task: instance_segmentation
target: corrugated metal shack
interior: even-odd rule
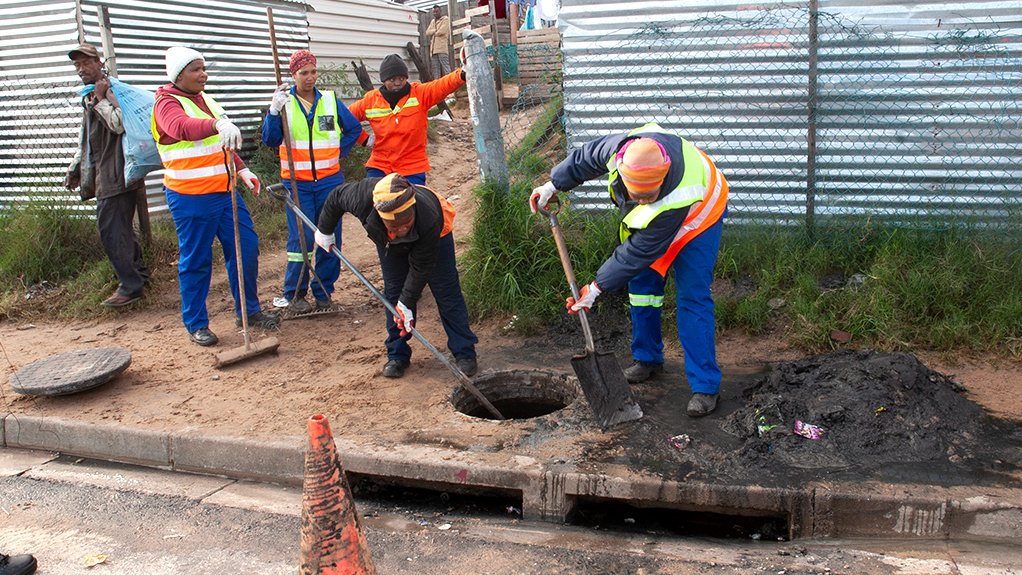
[[[401,54],[409,65],[410,81],[419,81],[417,70],[407,57],[405,46],[409,41],[418,46],[420,39],[419,26],[420,18],[417,9],[381,0],[308,0],[313,9],[308,15],[310,48],[318,57],[320,70],[343,70],[344,82],[336,87],[346,97],[361,96],[361,91],[352,72],[351,62],[363,61],[373,80],[378,83],[378,72],[380,63],[385,56],[394,53]]]
[[[0,8],[0,208],[22,200],[44,198],[77,206],[84,206],[61,186],[66,168],[75,154],[82,113],[76,91],[82,86],[66,53],[82,40],[103,48],[100,15],[104,9],[113,50],[102,50],[122,81],[152,91],[165,83],[163,54],[170,45],[185,45],[199,50],[206,57],[210,80],[206,90],[219,100],[244,133],[246,156],[255,148],[263,115],[275,83],[266,7],[272,7],[282,73],[287,77],[287,59],[295,49],[310,47],[310,34],[316,38],[311,49],[323,51],[321,65],[330,68],[335,61],[350,70],[350,61],[360,55],[367,57],[367,66],[379,66],[375,53],[402,52],[406,41],[418,42],[418,16],[414,10],[381,0],[250,1],[232,0],[8,0]],[[150,212],[166,209],[157,171],[148,180]]]
[[[82,85],[66,55],[80,40],[103,47],[99,7],[105,7],[113,50],[103,50],[116,68],[119,80],[152,91],[166,83],[163,53],[170,45],[185,45],[199,50],[206,57],[210,80],[206,90],[221,103],[245,134],[245,153],[254,149],[261,118],[275,83],[266,7],[272,5],[277,39],[282,60],[295,48],[307,46],[306,5],[296,2],[250,2],[242,0],[105,0],[98,2],[91,0],[7,1],[0,10],[0,124],[0,205],[40,196],[79,205],[76,194],[69,194],[60,184],[77,147],[82,112],[76,92]],[[159,212],[166,208],[157,173],[148,178],[150,211]]]
[[[731,218],[799,224],[867,217],[902,224],[952,225],[967,220],[1000,228],[1022,222],[1022,15],[1017,1],[995,0],[926,1],[874,0],[781,1],[768,4],[703,0],[663,1],[563,0],[559,26],[562,31],[566,128],[571,148],[605,134],[656,121],[693,141],[714,156],[732,183]],[[605,187],[594,182],[580,189],[575,199],[582,206],[604,206]]]

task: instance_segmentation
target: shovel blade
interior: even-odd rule
[[[601,428],[605,430],[616,424],[641,418],[643,414],[641,409],[633,399],[630,387],[614,354],[607,352],[587,352],[573,357],[571,363],[584,394]]]

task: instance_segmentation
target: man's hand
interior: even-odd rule
[[[535,188],[530,196],[530,208],[533,214],[537,213],[540,207],[546,209],[549,202],[556,193],[557,190],[553,183],[548,181],[548,182],[539,187]]]
[[[94,84],[94,96],[97,102],[107,97],[107,93],[110,87],[110,82],[108,78],[104,76]]]
[[[394,319],[400,332],[400,336],[403,337],[409,335],[410,331],[414,326],[414,316],[412,311],[404,304],[399,300],[396,306],[397,313],[394,317]]]
[[[577,314],[580,310],[584,310],[588,311],[592,306],[595,300],[602,292],[595,281],[582,288],[579,299],[576,301],[574,297],[569,296],[566,300],[566,305],[569,314]]]
[[[368,137],[363,145],[368,148],[372,148],[375,143],[375,135],[374,131],[370,130],[368,132]]]
[[[269,109],[270,115],[279,115],[281,110],[286,106],[287,106],[290,98],[289,89],[287,84],[281,84],[274,93],[272,97]]]
[[[64,181],[64,185],[67,190],[72,192],[76,190],[80,185],[81,179],[80,171],[76,169],[68,172],[65,177]]]
[[[261,185],[257,176],[248,168],[245,168],[238,172],[238,176],[247,187],[252,190],[255,197],[259,195]]]
[[[314,230],[314,241],[319,247],[328,252],[332,252],[332,249],[336,243],[335,234],[325,234],[316,229]]]
[[[235,150],[241,148],[242,140],[240,129],[236,125],[226,118],[222,118],[216,121],[215,127],[220,136],[220,143],[225,149]]]

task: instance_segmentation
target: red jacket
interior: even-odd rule
[[[192,94],[179,89],[173,84],[167,84],[157,89],[153,113],[155,120],[157,133],[159,137],[157,141],[161,144],[172,144],[182,140],[193,141],[198,141],[217,133],[216,120],[193,118],[187,115],[179,102],[168,94],[186,97],[208,114],[213,115],[199,93]],[[236,152],[234,158],[236,169],[240,171],[246,167]]]
[[[461,77],[462,70],[458,69],[439,79],[425,83],[412,82],[409,94],[392,109],[378,89],[368,92],[363,98],[349,106],[351,113],[360,121],[368,120],[375,136],[375,141],[372,152],[365,166],[382,170],[385,174],[397,173],[405,176],[427,172],[431,169],[426,150],[428,110],[466,83]]]

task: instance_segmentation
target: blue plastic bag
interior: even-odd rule
[[[155,98],[152,92],[126,84],[110,76],[111,89],[116,97],[121,108],[124,131],[122,139],[122,151],[125,159],[124,176],[126,186],[130,186],[142,180],[149,172],[163,168],[151,130],[151,120]],[[90,84],[79,90],[79,96],[83,97],[94,91],[94,85]]]

